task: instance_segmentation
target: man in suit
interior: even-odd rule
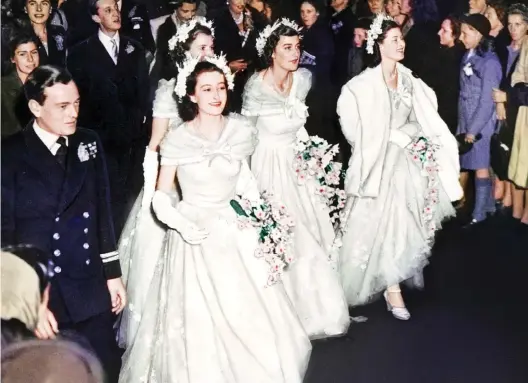
[[[90,0],[90,10],[93,20],[100,25],[97,33],[71,49],[66,64],[79,88],[82,101],[78,118],[81,126],[93,129],[99,134],[107,159],[111,185],[111,197],[116,233],[119,235],[125,222],[129,201],[134,200],[142,185],[142,160],[149,133],[144,123],[150,112],[148,92],[149,87],[148,70],[143,47],[138,42],[120,34],[121,17],[116,0]]]
[[[1,184],[1,221],[2,245],[30,244],[53,254],[55,277],[51,286],[49,308],[36,329],[41,336],[52,338],[60,331],[73,330],[84,336],[100,359],[111,381],[116,381],[120,366],[120,356],[113,330],[114,317],[126,306],[126,294],[123,286],[109,203],[109,188],[105,159],[98,136],[94,132],[76,127],[80,99],[78,89],[66,69],[47,65],[36,68],[29,76],[24,87],[30,110],[35,117],[23,130],[2,141]]]

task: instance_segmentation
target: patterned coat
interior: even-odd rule
[[[496,111],[492,96],[492,91],[499,88],[502,77],[502,67],[496,54],[492,52],[485,53],[481,56],[476,53],[469,57],[469,52],[462,58],[460,78],[459,114],[457,134],[482,134],[482,138],[477,142],[470,151],[460,157],[462,169],[474,170],[488,168],[490,164],[490,140],[496,128]]]

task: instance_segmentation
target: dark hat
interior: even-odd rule
[[[478,14],[467,14],[469,15],[464,15],[460,18],[460,22],[463,23],[468,24],[479,32],[485,37],[489,36],[491,29],[491,25],[488,19],[484,15]]]

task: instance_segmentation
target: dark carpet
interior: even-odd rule
[[[494,217],[469,229],[463,229],[457,221],[449,222],[437,236],[430,264],[425,270],[425,289],[421,291],[403,291],[412,318],[407,322],[395,320],[386,310],[384,302],[378,300],[370,305],[353,309],[351,315],[368,317],[368,322],[352,324],[346,337],[314,342],[314,348],[305,383],[528,383],[528,232],[527,227],[502,217]]]

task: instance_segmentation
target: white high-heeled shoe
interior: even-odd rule
[[[386,290],[383,294],[384,297],[387,305],[387,311],[390,311],[395,318],[401,320],[409,320],[411,316],[409,312],[406,307],[394,307],[389,301],[388,297],[388,293]]]

